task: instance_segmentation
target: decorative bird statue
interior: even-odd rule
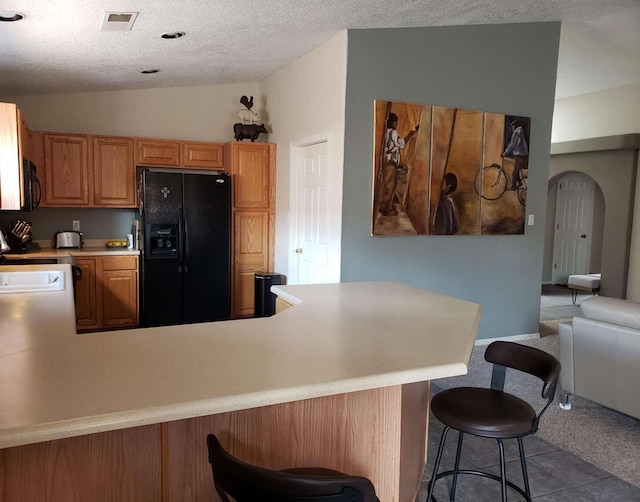
[[[253,96],[251,96],[249,100],[247,97],[248,96],[242,96],[240,100],[240,101],[247,109],[251,110],[251,109],[253,105]]]

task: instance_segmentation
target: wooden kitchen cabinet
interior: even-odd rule
[[[129,327],[138,325],[138,260],[136,256],[117,256],[115,257],[102,257],[101,262],[102,310],[102,327]]]
[[[75,292],[76,302],[75,306],[76,314],[76,322],[78,330],[98,329],[97,298],[96,258],[75,259],[76,265],[80,270],[82,275],[75,285]]]
[[[50,133],[43,133],[44,153],[44,197],[43,206],[74,207],[80,206],[89,207],[137,207],[134,153],[134,143],[131,138],[82,135],[65,135]]]
[[[138,165],[165,166],[179,167],[181,163],[180,153],[181,147],[180,142],[175,141],[144,139],[136,139],[136,153],[137,151],[136,161]]]
[[[51,206],[90,206],[90,195],[89,190],[91,174],[90,164],[91,158],[89,137],[85,135],[70,135],[44,134],[43,138],[44,144],[44,205]]]
[[[139,322],[138,296],[139,292],[138,267],[138,256],[96,256],[76,259],[76,265],[81,268],[83,275],[81,280],[76,283],[76,318],[78,331],[86,331],[130,327],[136,327]]]
[[[28,131],[21,115],[20,111],[14,103],[0,103],[0,210],[20,210],[24,203],[24,197],[22,179],[23,158],[30,159]]]
[[[99,206],[136,207],[136,176],[134,160],[134,141],[128,138],[106,137],[93,137],[93,177],[94,183],[93,204]]]
[[[270,261],[270,247],[272,239],[272,231],[270,231],[270,215],[268,211],[243,211],[235,211],[233,220],[234,236],[234,269],[233,304],[236,317],[252,316],[254,312],[254,273],[259,272],[266,272],[272,269]]]
[[[275,145],[264,143],[249,143],[236,142],[229,144],[228,151],[230,169],[233,177],[234,207],[240,209],[261,208],[267,210],[272,206],[275,187],[274,183]]]
[[[233,194],[233,214],[232,317],[249,317],[254,315],[254,273],[272,271],[274,266],[275,213],[275,160],[276,148],[274,144],[233,142],[225,144],[225,165],[229,167],[232,176]]]
[[[220,144],[196,142],[186,142],[182,144],[182,156],[183,160],[182,165],[187,168],[206,169],[223,170],[224,164],[224,146]]]
[[[29,139],[25,146],[37,167],[43,166],[44,175],[41,179],[44,195],[41,205],[45,207],[94,207],[127,208],[137,207],[137,192],[136,165],[177,168],[222,170],[229,171],[225,166],[224,144],[215,143],[179,141],[155,139],[29,131],[23,126],[23,135]],[[257,197],[251,192],[258,189],[247,184],[240,197],[249,201]],[[256,153],[256,165],[267,166],[268,160]],[[243,207],[256,207],[256,202],[247,202]],[[263,201],[257,203],[259,207],[266,207]],[[243,160],[240,165],[248,165],[248,161]],[[257,167],[250,170],[256,171]]]

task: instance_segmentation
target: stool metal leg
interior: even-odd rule
[[[440,463],[442,456],[447,435],[451,427],[447,426],[443,430],[439,446],[438,452],[436,458],[431,480],[429,483],[429,490],[426,502],[430,502],[433,500],[433,496],[435,484],[435,479],[437,475]]]
[[[460,462],[462,445],[464,433],[460,430],[458,440],[456,455],[454,470],[458,471],[460,466]],[[452,485],[450,498],[450,502],[454,502],[457,483],[458,474],[457,473],[453,475],[453,481]]]
[[[522,468],[525,491],[528,497],[531,497],[530,489],[527,470],[523,444],[523,437],[517,437],[519,449],[521,464]]]
[[[500,463],[501,479],[500,477],[502,492],[502,502],[507,502],[507,495],[506,472],[504,446],[502,439],[497,439],[499,447],[500,457]]]

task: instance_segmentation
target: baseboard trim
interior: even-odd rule
[[[494,338],[490,338],[476,339],[474,346],[482,346],[487,345],[495,341],[509,341],[516,342],[514,341],[535,340],[540,339],[540,333],[525,334]]]

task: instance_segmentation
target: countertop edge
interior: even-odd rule
[[[29,427],[0,430],[0,449],[8,448],[49,441],[123,429],[157,424],[173,421],[268,406],[347,393],[463,375],[467,373],[468,367],[460,362],[435,367],[355,379],[248,394],[241,394],[228,397],[182,403],[75,419]]]

